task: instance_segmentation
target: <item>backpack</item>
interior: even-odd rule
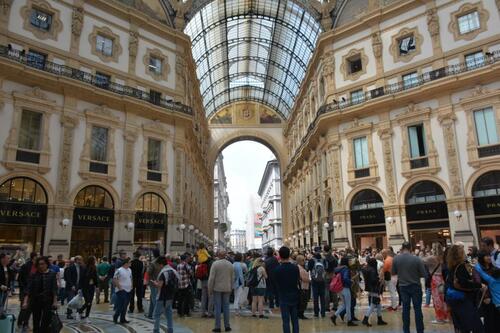
[[[173,299],[175,295],[178,288],[179,282],[179,280],[176,273],[172,270],[168,270],[161,274],[165,275],[166,282],[167,283],[162,286],[161,291],[161,295],[163,295],[166,297],[163,299]]]
[[[259,283],[257,268],[254,268],[250,270],[246,278],[246,279],[245,283],[247,287],[256,288]]]
[[[322,260],[315,260],[314,266],[312,272],[312,280],[316,282],[321,282],[325,281],[325,274],[326,276],[325,266]]]
[[[336,293],[340,293],[343,289],[343,285],[342,276],[341,272],[337,273],[336,272],[335,276],[332,280],[329,287],[330,291]]]
[[[208,265],[205,261],[204,263],[199,264],[196,266],[195,275],[196,279],[204,280],[204,279],[208,278],[209,273],[208,272]]]

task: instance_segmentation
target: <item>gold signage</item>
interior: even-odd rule
[[[435,209],[423,209],[421,210],[417,210],[416,213],[418,215],[425,215],[432,214],[436,214],[439,212]]]
[[[104,216],[86,215],[78,214],[77,216],[80,221],[99,222],[110,222],[110,217],[108,216]]]
[[[15,210],[5,209],[0,209],[0,216],[3,217],[9,217],[30,218],[40,218],[40,212],[34,211]]]

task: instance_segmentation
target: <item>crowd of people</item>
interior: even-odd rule
[[[88,320],[93,303],[111,303],[114,310],[113,320],[115,324],[128,323],[127,313],[142,313],[154,322],[154,332],[160,332],[161,316],[165,315],[168,332],[173,333],[173,313],[175,308],[179,317],[190,317],[195,309],[203,318],[215,318],[213,332],[231,331],[230,317],[231,309],[239,317],[247,307],[252,318],[267,320],[270,313],[280,310],[284,333],[299,333],[299,320],[307,320],[306,309],[312,298],[313,316],[319,318],[329,317],[332,325],[338,325],[340,319],[348,326],[388,325],[382,318],[384,294],[389,304],[384,311],[397,311],[402,308],[403,333],[410,333],[410,311],[413,304],[416,332],[424,333],[423,307],[429,307],[432,301],[434,312],[433,324],[452,323],[456,332],[495,333],[500,323],[500,255],[491,238],[486,237],[481,240],[479,249],[472,247],[465,249],[461,243],[446,247],[439,243],[422,249],[412,249],[410,243],[404,242],[396,254],[391,247],[384,249],[366,249],[362,251],[332,249],[327,245],[306,252],[283,247],[278,250],[267,248],[265,252],[253,251],[244,254],[221,251],[214,252],[201,243],[195,253],[184,253],[178,256],[162,255],[155,250],[150,258],[137,251],[129,258],[125,250],[110,259],[76,256],[66,260],[62,257],[42,257],[33,252],[24,263],[6,254],[0,254],[0,316],[4,315],[3,310],[8,297],[13,295],[17,286],[21,308],[17,322],[21,332],[26,332],[32,316],[33,332],[47,332],[55,309],[79,298],[82,302],[76,307],[66,306],[67,320]],[[369,306],[362,312],[359,305],[362,292],[366,297]],[[149,298],[147,312],[143,302],[145,298]],[[375,312],[377,320],[369,320]]]

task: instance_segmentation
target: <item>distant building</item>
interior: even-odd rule
[[[282,246],[282,226],[281,203],[281,198],[280,175],[279,165],[277,160],[272,160],[267,163],[259,188],[258,193],[261,199],[261,205],[262,213],[261,217],[262,237],[262,247],[266,247],[271,246],[275,248]]]
[[[230,228],[231,224],[228,217],[227,210],[229,203],[229,199],[227,191],[227,185],[224,168],[222,154],[220,154],[216,161],[214,171],[214,246],[217,249],[226,249],[229,245]]]
[[[246,240],[246,231],[244,230],[240,230],[236,229],[230,231],[230,242],[232,251],[235,252],[245,253],[247,251]]]

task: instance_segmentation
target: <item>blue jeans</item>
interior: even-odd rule
[[[159,290],[151,283],[149,283],[150,289],[150,301],[148,311],[148,317],[152,317],[153,316],[153,312],[155,308],[157,294],[157,290]]]
[[[130,293],[125,291],[126,290],[120,290],[115,293],[115,312],[113,318],[114,321],[117,321],[119,316],[121,322],[125,321],[126,312],[130,298]]]
[[[173,333],[173,311],[172,306],[173,300],[169,300],[165,301],[159,300],[161,301],[155,301],[154,312],[153,316],[154,320],[154,326],[153,333],[160,333],[160,322],[161,316],[164,312],[167,322],[167,333]],[[155,289],[157,288],[152,288]]]
[[[321,316],[324,317],[326,311],[325,306],[325,283],[323,282],[316,282],[314,281],[311,283],[312,287],[313,300],[314,310],[314,316],[318,316],[320,312],[319,306],[321,306]]]
[[[335,313],[336,317],[337,316],[344,312],[346,313],[346,318],[347,322],[351,321],[352,319],[351,306],[351,293],[350,288],[348,288],[344,287],[341,292],[340,295],[342,299],[342,305],[338,307],[337,311]]]
[[[425,293],[426,298],[425,303],[428,307],[430,305],[431,301],[431,288],[426,288]]]
[[[219,292],[213,291],[214,302],[215,322],[215,328],[220,330],[221,326],[221,309],[223,310],[224,320],[224,327],[229,329],[230,325],[230,313],[229,309],[230,301],[230,292]]]
[[[280,308],[282,320],[283,333],[290,333],[290,320],[291,322],[292,328],[292,332],[295,333],[299,333],[298,310],[298,305],[294,304],[280,303]]]
[[[114,305],[116,302],[116,296],[115,287],[114,283],[111,283],[110,288],[111,286],[110,299],[110,304]]]
[[[412,302],[415,314],[415,320],[417,333],[423,333],[424,329],[422,307],[422,289],[420,284],[412,284],[405,286],[400,286],[400,292],[402,304],[402,308],[403,330],[404,333],[410,333],[410,312],[411,304]]]

